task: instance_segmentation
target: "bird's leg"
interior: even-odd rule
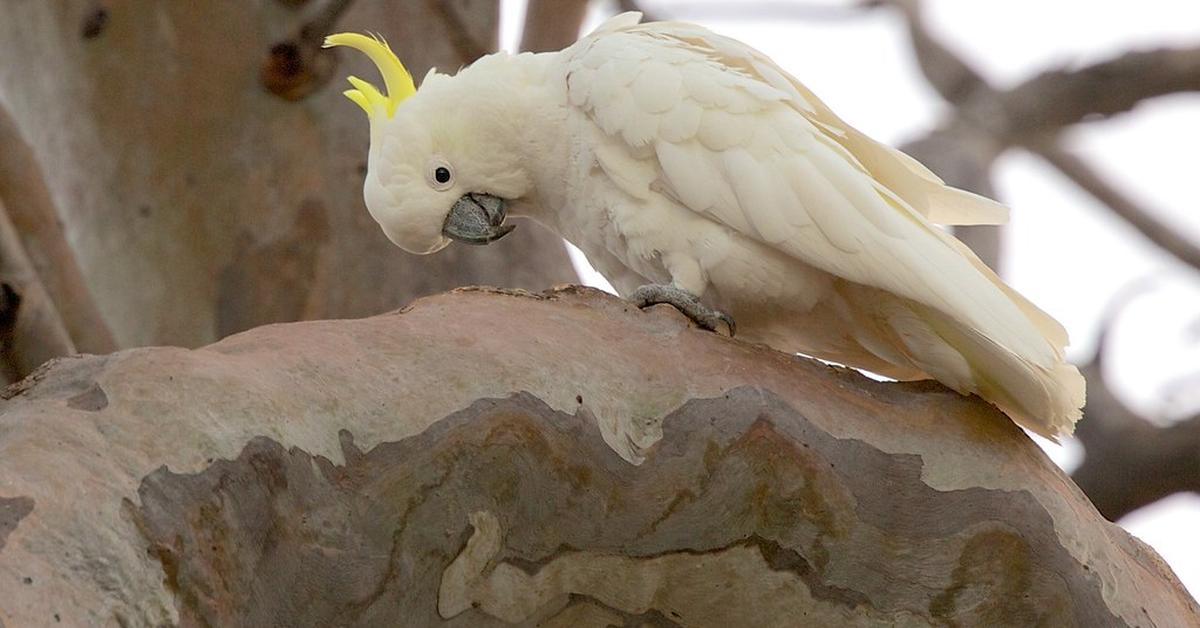
[[[630,294],[629,299],[641,309],[657,304],[670,304],[703,329],[717,331],[721,322],[725,323],[732,338],[736,330],[734,321],[729,315],[704,305],[695,294],[672,285],[656,284],[647,284],[639,287]]]

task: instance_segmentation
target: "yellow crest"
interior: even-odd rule
[[[375,64],[383,76],[388,95],[381,94],[375,86],[354,76],[349,76],[348,80],[355,88],[342,92],[345,96],[360,106],[370,119],[380,107],[384,108],[388,117],[392,116],[399,103],[415,93],[416,89],[411,75],[383,39],[377,36],[371,37],[356,33],[338,33],[325,38],[323,47],[347,46],[365,53]]]

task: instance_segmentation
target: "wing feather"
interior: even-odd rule
[[[583,40],[570,50],[568,90],[587,89],[587,95],[568,94],[569,101],[591,118],[610,139],[625,143],[631,154],[650,155],[655,179],[647,186],[644,176],[618,176],[621,187],[655,190],[743,234],[834,275],[897,294],[955,316],[1037,364],[1050,368],[1060,357],[1065,334],[1057,323],[1002,283],[959,242],[930,224],[934,219],[963,224],[995,223],[1008,215],[1000,204],[947,186],[912,158],[874,141],[844,123],[800,83],[754,49],[691,24],[653,23],[612,28],[596,41]],[[602,167],[616,171],[620,166],[611,146],[597,153]],[[594,86],[585,89],[574,73],[594,69]]]

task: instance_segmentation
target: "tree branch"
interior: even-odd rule
[[[427,0],[427,4],[430,10],[441,18],[445,24],[448,36],[464,63],[469,63],[490,52],[493,46],[479,42],[472,32],[468,25],[451,3],[445,0]]]
[[[876,6],[894,6],[905,16],[912,47],[920,70],[932,87],[950,104],[961,105],[972,100],[977,93],[991,94],[995,91],[978,71],[928,31],[921,12],[921,0],[884,0]]]
[[[1085,447],[1085,459],[1071,476],[1104,516],[1114,521],[1139,508],[1176,493],[1200,491],[1200,415],[1162,428],[1139,416],[1119,399],[1107,383],[1103,365],[1116,318],[1134,297],[1144,291],[1146,284],[1136,284],[1117,295],[1107,309],[1092,359],[1079,367],[1088,382],[1088,396],[1084,419],[1080,421],[1075,435]]]
[[[571,44],[577,39],[584,20],[589,2],[585,0],[529,0],[527,8],[520,49],[524,51],[542,52],[558,50]]]
[[[15,122],[4,108],[0,105],[0,197],[11,220],[19,245],[27,255],[31,273],[29,281],[44,287],[47,302],[52,303],[61,315],[61,322],[79,351],[91,353],[108,353],[116,350],[117,345],[89,291],[60,221],[59,215],[32,148],[26,142]],[[33,307],[30,295],[22,294],[26,308]]]
[[[1055,142],[1046,141],[1025,144],[1026,148],[1044,159],[1082,189],[1109,208],[1149,240],[1181,261],[1200,270],[1200,248],[1181,235],[1180,231],[1157,218],[1154,213],[1144,208],[1108,182],[1081,158],[1073,154]]]
[[[20,380],[46,361],[77,352],[59,312],[39,279],[13,225],[5,212],[5,206],[0,203],[0,376],[7,380],[6,384]]]
[[[313,17],[300,27],[298,39],[301,45],[314,54],[320,50],[327,35],[331,34],[339,18],[352,4],[354,0],[328,0],[317,11]]]
[[[1105,430],[1085,442],[1085,460],[1073,475],[1073,479],[1105,517],[1114,521],[1139,508],[1179,492],[1200,492],[1200,414],[1166,427],[1158,427],[1140,419],[1117,429]],[[1089,413],[1080,428],[1095,422],[1094,413]]]
[[[1127,53],[1116,58],[1074,70],[1047,71],[1009,90],[995,90],[980,74],[927,30],[921,16],[921,0],[888,0],[906,16],[919,66],[930,83],[949,102],[956,105],[955,117],[993,137],[997,154],[1005,146],[1021,145],[1044,158],[1158,246],[1195,268],[1200,268],[1200,249],[1096,175],[1082,160],[1044,137],[1064,127],[1095,116],[1106,116],[1132,109],[1141,100],[1175,92],[1200,90],[1200,47]],[[990,161],[963,159],[957,155],[940,159],[931,151],[913,155],[939,173],[946,169],[944,176],[950,184],[987,195],[987,191],[969,186],[982,175],[960,177],[951,172],[973,165],[990,169]],[[993,229],[992,235],[971,246],[979,253],[999,248],[999,230]],[[963,124],[951,123],[930,136],[958,128],[956,140],[965,139]],[[908,146],[921,148],[921,142],[914,142]]]
[[[982,75],[928,30],[921,16],[921,0],[887,0],[881,3],[895,7],[905,14],[919,67],[929,82],[946,101],[960,106],[958,114],[982,125],[1000,140],[1013,145],[1032,135],[1040,136],[1092,118],[1112,115],[1130,110],[1143,100],[1173,93],[1200,90],[1200,46],[1128,52],[1108,60],[1075,69],[1060,69],[1044,72],[1008,90],[995,90]]]
[[[1048,133],[1079,122],[1129,111],[1142,101],[1150,98],[1179,92],[1200,91],[1200,46],[1187,48],[1163,49],[1126,53],[1107,61],[1073,70],[1055,70],[1043,73],[1000,95],[1002,108],[1006,113],[1008,135],[1016,139]]]

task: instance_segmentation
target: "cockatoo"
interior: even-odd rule
[[[1004,205],[949,186],[908,155],[876,142],[844,122],[797,80],[754,48],[696,25],[676,22],[640,23],[640,13],[621,13],[561,52],[487,55],[452,76],[430,71],[419,88],[384,41],[350,32],[327,37],[326,46],[348,46],[367,54],[382,73],[387,93],[353,76],[347,94],[370,119],[370,146],[364,192],[367,208],[391,242],[412,253],[433,254],[454,240],[475,244],[490,243],[511,231],[506,215],[531,217],[576,245],[621,294],[643,306],[670,302],[706,329],[735,321],[739,337],[904,380],[933,378],[962,394],[977,394],[1032,431],[1051,438],[1070,433],[1084,402],[1084,379],[1063,357],[1068,335],[1060,324],[1008,286],[957,239],[934,225],[1002,224],[1008,217]]]

